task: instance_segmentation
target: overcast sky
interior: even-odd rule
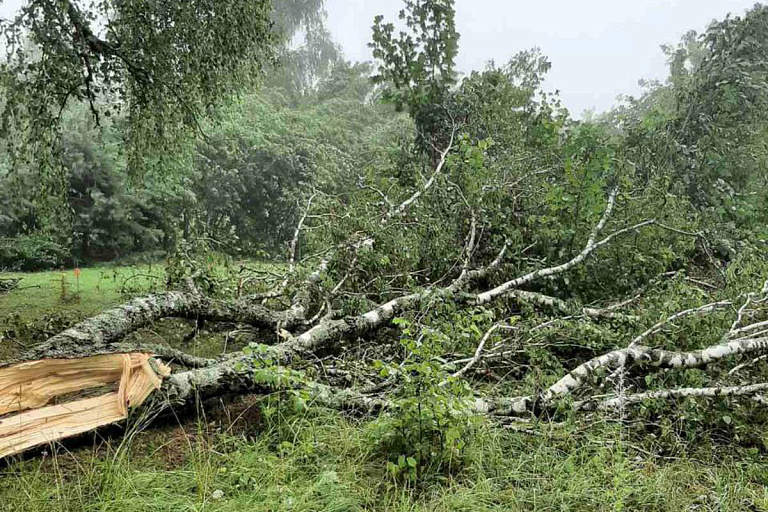
[[[619,94],[635,94],[639,92],[638,79],[666,79],[665,57],[660,49],[661,44],[677,42],[684,33],[691,29],[702,30],[714,19],[720,19],[730,12],[741,15],[757,0],[456,0],[458,30],[461,35],[458,65],[463,72],[482,68],[490,58],[501,64],[520,50],[539,46],[554,64],[546,84],[549,90],[559,90],[564,103],[574,115],[579,115],[586,109],[604,110],[610,108]],[[371,60],[369,43],[372,22],[375,14],[384,14],[387,20],[394,21],[403,4],[402,0],[326,0],[330,29],[350,60]]]
[[[660,49],[660,44],[677,42],[684,33],[691,29],[701,30],[714,19],[721,19],[728,13],[743,14],[745,10],[755,4],[755,0],[456,0],[458,30],[461,35],[458,65],[462,72],[483,68],[490,58],[501,64],[520,50],[539,46],[554,64],[546,85],[549,90],[559,90],[564,103],[577,117],[586,109],[604,110],[611,107],[619,94],[635,94],[639,92],[638,79],[662,79],[666,77],[665,59]],[[326,0],[330,28],[349,60],[371,60],[369,43],[373,17],[379,13],[394,21],[403,4],[402,0]],[[0,0],[0,17],[10,17],[23,0]]]

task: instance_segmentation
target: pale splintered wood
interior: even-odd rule
[[[153,390],[159,389],[162,384],[162,380],[153,369],[147,360],[130,376],[123,403],[126,408],[135,407],[143,403]]]
[[[130,374],[132,369],[142,366],[149,358],[149,354],[117,354],[98,356],[80,359],[48,359],[26,362],[0,369],[0,415],[41,407],[48,404],[53,398],[75,392],[106,385],[120,381],[124,373]]]
[[[155,390],[162,385],[161,377],[170,375],[170,369],[158,361],[154,361],[154,368],[150,361],[150,355],[137,353],[100,356],[74,360],[43,360],[26,363],[3,369],[0,378],[4,390],[10,396],[0,395],[0,402],[8,412],[27,408],[31,409],[0,420],[0,458],[19,453],[36,446],[84,433],[127,418],[129,409],[138,406]],[[98,396],[41,408],[37,404],[46,404],[54,397],[92,387],[119,382],[118,391]]]
[[[64,404],[36,409],[15,415],[0,421],[0,457],[4,457],[22,452],[30,448],[90,431],[102,426],[117,422],[125,418],[116,393],[110,393],[105,395]]]

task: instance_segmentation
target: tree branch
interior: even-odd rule
[[[601,401],[589,400],[576,403],[573,407],[578,410],[609,410],[618,409],[626,405],[636,404],[653,399],[663,399],[693,397],[704,397],[713,398],[718,397],[755,395],[768,390],[768,382],[749,385],[716,387],[696,388],[683,388],[667,390],[660,390],[615,397]]]

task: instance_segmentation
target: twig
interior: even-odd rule
[[[462,368],[453,374],[452,375],[453,378],[460,377],[463,375],[477,363],[481,357],[482,352],[486,343],[490,337],[501,325],[501,322],[493,325],[490,329],[488,329],[481,339],[481,340],[471,360]]]

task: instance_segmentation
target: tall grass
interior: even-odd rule
[[[168,427],[141,432],[134,429],[118,441],[104,442],[95,448],[51,449],[49,454],[10,464],[0,475],[0,510],[17,512],[260,511],[426,511],[589,510],[768,510],[768,467],[759,456],[742,453],[704,458],[686,454],[673,458],[657,458],[618,435],[616,425],[604,422],[588,425],[571,424],[534,426],[519,433],[488,425],[479,430],[467,446],[467,466],[453,474],[430,474],[418,482],[395,481],[386,471],[386,457],[377,451],[370,423],[344,419],[337,412],[314,410],[268,422],[256,422],[235,435],[226,423],[201,419],[186,427]]]

